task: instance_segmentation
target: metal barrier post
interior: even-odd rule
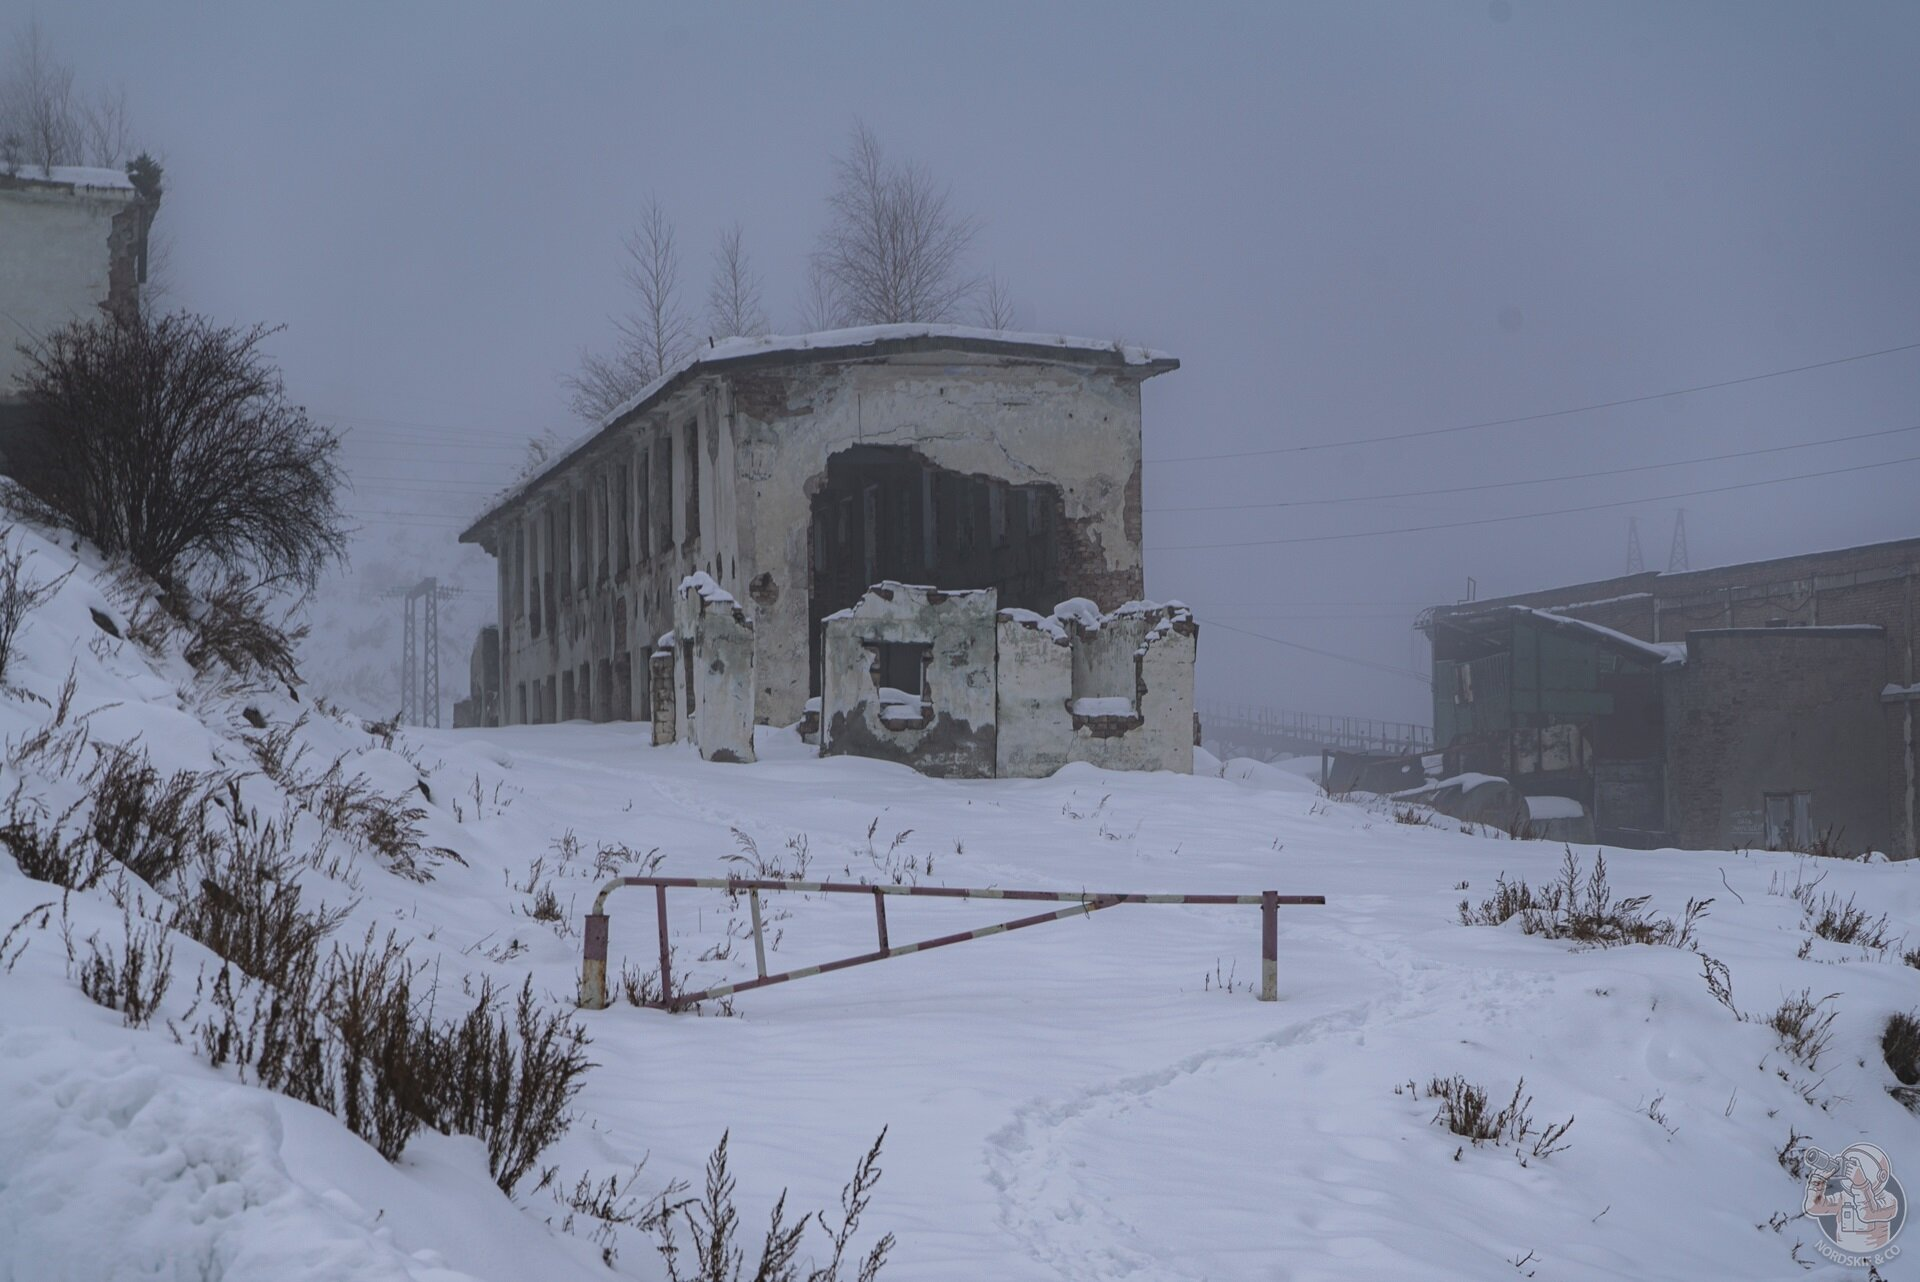
[[[602,910],[588,914],[585,921],[585,941],[583,967],[578,1004],[585,1009],[605,1009],[608,1003],[606,984],[606,971],[608,955],[608,918]]]
[[[1262,986],[1259,999],[1263,1001],[1277,1001],[1277,919],[1278,895],[1276,891],[1268,890],[1261,893],[1262,935]]]
[[[759,978],[765,978],[767,974],[760,900],[758,889],[748,891],[755,954],[756,970]]]
[[[669,939],[666,903],[666,885],[655,885],[659,943],[659,973],[662,1005],[670,1012],[674,1007],[671,984]]]

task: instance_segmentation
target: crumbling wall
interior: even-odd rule
[[[755,691],[753,653],[755,629],[745,610],[708,575],[703,572],[687,576],[676,591],[673,666],[676,713],[675,735],[692,741],[705,761],[748,762],[755,760],[753,740]]]
[[[1112,601],[1140,595],[1143,580],[1139,534],[1140,382],[1145,367],[1114,369],[998,362],[978,355],[946,353],[916,359],[767,371],[737,378],[730,407],[735,412],[741,492],[753,533],[751,546],[742,545],[739,580],[749,584],[759,630],[760,716],[776,725],[798,719],[808,692],[814,494],[825,484],[831,456],[858,445],[908,446],[931,465],[960,475],[990,477],[1011,486],[1058,486],[1062,502],[1057,571],[1063,590]],[[981,539],[990,538],[991,516],[981,513]]]
[[[927,774],[942,777],[991,777],[995,773],[997,736],[995,672],[997,596],[991,589],[955,592],[888,581],[871,587],[856,606],[827,617],[823,633],[822,755],[856,755],[900,762]],[[889,667],[911,662],[919,667],[919,681],[886,685]]]
[[[669,632],[662,635],[648,659],[650,703],[649,710],[653,731],[652,740],[655,747],[675,742],[677,738],[677,699],[674,676],[675,658],[673,633]]]
[[[1025,610],[1005,609],[998,612],[997,696],[998,746],[995,772],[1001,777],[1048,777],[1073,758],[1074,728],[1068,707],[1073,684],[1074,653],[1067,629],[1059,619]]]
[[[1191,774],[1193,757],[1194,669],[1197,656],[1197,626],[1186,607],[1135,601],[1107,615],[1089,617],[1086,602],[1067,602],[1056,612],[1068,629],[1074,656],[1074,682],[1068,710],[1072,725],[1071,759],[1120,770],[1168,770]]]

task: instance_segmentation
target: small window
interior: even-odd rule
[[[1803,851],[1810,845],[1813,834],[1810,821],[1811,796],[1809,792],[1765,793],[1764,802],[1765,833],[1767,849],[1783,851]]]
[[[875,686],[884,691],[894,691],[917,700],[926,697],[925,673],[931,656],[931,644],[871,642],[866,645],[873,655],[870,670]]]

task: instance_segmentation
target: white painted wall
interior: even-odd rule
[[[74,320],[94,317],[108,298],[111,220],[137,198],[131,190],[33,186],[0,186],[0,398],[12,398],[25,362],[16,349],[21,342],[32,342]]]

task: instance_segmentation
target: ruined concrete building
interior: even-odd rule
[[[1600,841],[1642,847],[1880,850],[1898,858],[1920,854],[1915,706],[1920,700],[1914,630],[1920,539],[1675,574],[1650,572],[1536,593],[1436,608],[1422,622],[1432,641],[1435,746],[1444,750],[1448,772],[1506,776],[1523,794],[1570,797],[1586,807]]]
[[[157,201],[137,191],[127,174],[118,170],[75,167],[44,168],[0,161],[0,299],[6,304],[0,310],[0,450],[21,427],[25,414],[18,398],[17,380],[26,366],[17,346],[36,342],[65,325],[105,313],[130,316],[137,308],[145,276],[147,234]]]
[[[751,671],[751,717],[762,725],[795,723],[830,669],[824,618],[860,605],[870,586],[886,582],[932,584],[947,593],[987,590],[980,626],[993,635],[1006,609],[1043,617],[1071,597],[1116,604],[1141,598],[1141,384],[1179,365],[1170,355],[1113,343],[929,325],[899,325],[712,344],[681,363],[548,466],[500,498],[461,535],[498,559],[500,702],[505,723],[654,719],[669,706],[678,734],[708,714],[706,676],[655,645],[667,633],[695,625],[735,652],[729,672]],[[881,687],[905,688],[895,666],[923,662],[912,638],[881,656]],[[1100,697],[1134,696],[1122,678],[1101,671]],[[1062,651],[1076,666],[1105,664],[1091,645]]]

